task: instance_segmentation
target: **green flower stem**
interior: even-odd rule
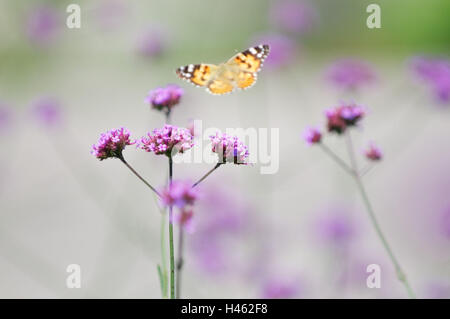
[[[318,144],[325,153],[329,156],[342,168],[348,173],[353,175],[353,171],[351,167],[347,165],[344,161],[329,148],[326,145],[321,142]]]
[[[410,298],[416,298],[415,294],[407,278],[384,235],[378,222],[373,208],[356,167],[355,155],[354,153],[353,144],[349,133],[347,136],[347,146],[350,158],[352,159],[352,173],[351,175],[354,179],[356,183],[358,189],[361,195],[372,223],[378,236],[389,256],[389,257],[394,265],[398,279],[405,287],[407,291]]]
[[[151,185],[135,170],[134,169],[124,158],[123,156],[119,156],[118,158],[136,175],[145,185],[151,189],[154,193],[160,197],[161,197],[160,193]]]
[[[184,262],[183,257],[183,242],[184,234],[183,227],[181,224],[179,228],[178,247],[178,253],[176,265],[177,269],[176,284],[176,298],[179,299],[181,294],[181,272],[183,265]]]
[[[194,183],[192,187],[196,187],[197,185],[205,179],[214,171],[224,163],[218,163],[209,171],[195,183]]]
[[[162,294],[163,298],[167,298],[168,297],[167,284],[167,272],[166,257],[165,232],[166,223],[165,225],[166,218],[166,215],[164,211],[161,215],[161,228],[160,232],[161,252],[161,259],[162,271],[163,281]]]
[[[169,239],[170,261],[170,298],[173,299],[175,298],[175,270],[174,251],[173,228],[173,207],[171,204],[169,207]],[[169,156],[169,186],[170,188],[172,184],[173,172],[173,161],[171,156]]]

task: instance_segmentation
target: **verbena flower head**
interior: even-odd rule
[[[327,127],[329,132],[335,132],[339,134],[344,133],[347,127],[356,126],[359,121],[364,117],[365,113],[364,109],[362,107],[355,104],[345,104],[343,105],[326,110],[325,113],[327,120]]]
[[[143,33],[139,39],[137,47],[139,53],[144,56],[149,57],[157,57],[162,55],[166,49],[167,45],[166,40],[166,36],[159,29],[151,28]]]
[[[173,107],[179,103],[182,96],[184,92],[182,88],[174,84],[170,84],[163,88],[157,88],[149,92],[149,93],[144,101],[154,108],[161,111],[170,112]]]
[[[383,156],[381,151],[374,143],[370,143],[368,147],[364,152],[366,158],[372,161],[377,161],[381,160]]]
[[[163,205],[168,206],[175,206],[181,209],[194,205],[199,196],[199,192],[197,188],[193,188],[191,181],[175,180],[168,187],[164,188],[161,192],[161,196]]]
[[[243,144],[236,136],[230,136],[224,133],[217,132],[216,135],[209,136],[212,142],[212,152],[219,154],[219,163],[247,164],[249,154],[248,147]]]
[[[194,230],[193,216],[194,214],[193,210],[189,208],[183,208],[185,209],[181,209],[181,211],[173,215],[173,221],[174,223],[179,225],[184,228],[187,232],[192,233]]]
[[[50,97],[42,97],[33,102],[32,109],[33,114],[36,120],[41,124],[47,127],[55,127],[61,124],[62,120],[62,108],[60,103],[57,99]]]
[[[122,127],[118,129],[113,129],[104,133],[102,133],[98,142],[98,143],[93,145],[91,153],[95,156],[100,160],[103,160],[109,158],[122,158],[122,152],[127,145],[131,145],[135,143],[134,141],[130,140],[130,132],[125,128]]]
[[[351,59],[344,59],[336,62],[331,66],[328,72],[327,76],[330,81],[335,85],[340,88],[347,90],[355,90],[360,88],[371,83],[375,80],[375,73],[370,65],[365,62],[359,60]]]
[[[419,58],[415,58],[412,62],[412,67],[414,71],[433,91],[438,100],[442,102],[450,102],[450,60],[441,59],[425,58],[421,57]]]
[[[47,6],[42,5],[34,8],[30,12],[27,18],[27,34],[31,42],[38,45],[47,45],[54,39],[57,34],[59,30],[60,22],[60,18],[57,12],[53,7]]]
[[[163,128],[159,129],[154,129],[153,132],[150,132],[145,136],[141,138],[139,145],[140,148],[148,152],[152,152],[158,155],[165,155],[170,156],[174,155],[178,152],[182,153],[190,148],[194,145],[192,136],[189,130],[185,128],[180,128],[176,126],[165,124]]]
[[[314,144],[319,143],[321,142],[322,134],[319,129],[312,127],[308,127],[310,128],[306,128],[303,134],[303,137],[307,144],[310,145]]]
[[[289,0],[284,0],[280,1],[274,1],[274,3],[270,9],[269,18],[274,25],[285,31],[302,33],[308,31],[317,19],[317,13],[315,7],[313,7],[311,3],[307,1]]]

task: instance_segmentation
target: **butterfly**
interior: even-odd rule
[[[263,64],[263,62],[268,55],[270,50],[268,44],[264,44],[252,47],[242,52],[238,53],[226,62],[218,65],[210,64],[190,64],[179,68],[175,71],[179,77],[199,87],[206,87],[208,92],[219,95],[232,92],[235,88],[244,89],[251,87],[256,81],[258,72]]]

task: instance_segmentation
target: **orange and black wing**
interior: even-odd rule
[[[211,79],[212,75],[218,67],[211,64],[188,64],[190,65],[180,67],[176,71],[177,75],[181,78],[197,86],[206,86]]]
[[[226,63],[238,65],[241,71],[256,73],[260,70],[262,66],[264,61],[267,57],[270,51],[269,45],[265,44],[255,46],[237,54],[233,57]]]

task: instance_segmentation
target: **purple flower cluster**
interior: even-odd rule
[[[122,158],[122,152],[127,145],[131,145],[135,143],[134,141],[130,140],[130,132],[125,128],[122,127],[118,129],[113,129],[104,133],[102,133],[98,142],[98,143],[93,145],[91,153],[95,156],[100,160],[103,160],[109,158]]]
[[[236,136],[230,136],[224,133],[217,132],[216,135],[209,136],[212,142],[212,152],[219,154],[219,163],[247,164],[249,154],[248,147],[243,144]]]
[[[336,62],[331,66],[327,74],[327,78],[335,85],[340,88],[347,90],[354,90],[359,89],[364,86],[373,82],[375,78],[375,73],[369,64],[365,62],[360,60],[350,59],[344,59]]]
[[[307,144],[310,145],[317,143],[320,143],[322,138],[322,134],[319,129],[312,127],[308,127],[310,128],[306,128],[303,134],[303,137]]]
[[[316,9],[312,5],[312,4],[306,1],[290,0],[285,0],[281,1],[276,1],[270,9],[269,16],[272,23],[279,28],[289,32],[302,33],[308,31],[316,21],[317,15]]]
[[[170,84],[163,88],[157,88],[149,92],[146,98],[145,97],[145,102],[152,106],[154,108],[161,111],[165,111],[166,113],[170,112],[173,107],[179,103],[182,96],[184,92],[182,88],[174,84]]]
[[[424,81],[426,82],[433,91],[436,97],[442,102],[450,102],[450,60],[439,59],[425,58],[415,58],[412,63],[412,67],[416,74]]]
[[[344,133],[347,127],[356,126],[359,121],[364,117],[365,113],[363,108],[355,104],[345,104],[340,106],[332,108],[326,110],[325,113],[327,120],[327,127],[329,132],[335,132],[339,134]]]
[[[179,212],[174,214],[171,221],[178,224],[189,232],[193,232],[193,217],[194,213],[192,207],[195,203],[196,200],[200,197],[198,189],[193,187],[191,181],[183,181],[180,180],[176,181],[172,181],[171,185],[167,187],[161,191],[161,198],[163,205],[167,207],[174,206],[179,207]]]
[[[62,120],[61,104],[57,99],[50,97],[42,97],[33,102],[33,114],[38,122],[47,127],[54,127],[60,124]]]
[[[156,57],[161,56],[166,49],[166,38],[163,33],[156,29],[150,28],[152,29],[147,30],[143,33],[139,39],[137,46],[138,52],[142,55],[146,57]]]
[[[148,152],[152,152],[158,155],[164,155],[171,156],[173,152],[178,152],[182,153],[190,148],[194,145],[192,136],[189,130],[184,128],[180,128],[176,126],[165,124],[163,128],[159,129],[154,129],[153,132],[150,132],[145,136],[141,138],[139,145],[140,148]]]
[[[172,181],[171,185],[163,190],[162,189],[161,196],[163,205],[168,206],[175,206],[182,209],[189,205],[193,205],[195,201],[199,196],[198,189],[192,187],[192,183],[188,181],[184,181],[178,180],[180,181]]]
[[[365,112],[364,108],[354,103],[350,104],[345,104],[325,110],[326,122],[326,129],[331,133],[343,134],[347,129],[347,128],[357,126],[360,120],[365,116]],[[318,144],[322,142],[323,134],[318,128],[312,127],[307,127],[303,134],[303,138],[308,145]],[[364,152],[365,157],[372,161],[378,161],[382,159],[382,152],[374,143],[370,143],[368,147]]]
[[[370,143],[368,147],[364,152],[364,154],[366,157],[368,159],[372,161],[377,161],[381,160],[383,156],[381,151],[374,143]]]
[[[34,43],[40,45],[46,45],[50,43],[55,37],[58,31],[60,24],[59,17],[56,10],[49,6],[40,6],[33,9],[29,14],[27,18],[27,34],[30,40]]]

